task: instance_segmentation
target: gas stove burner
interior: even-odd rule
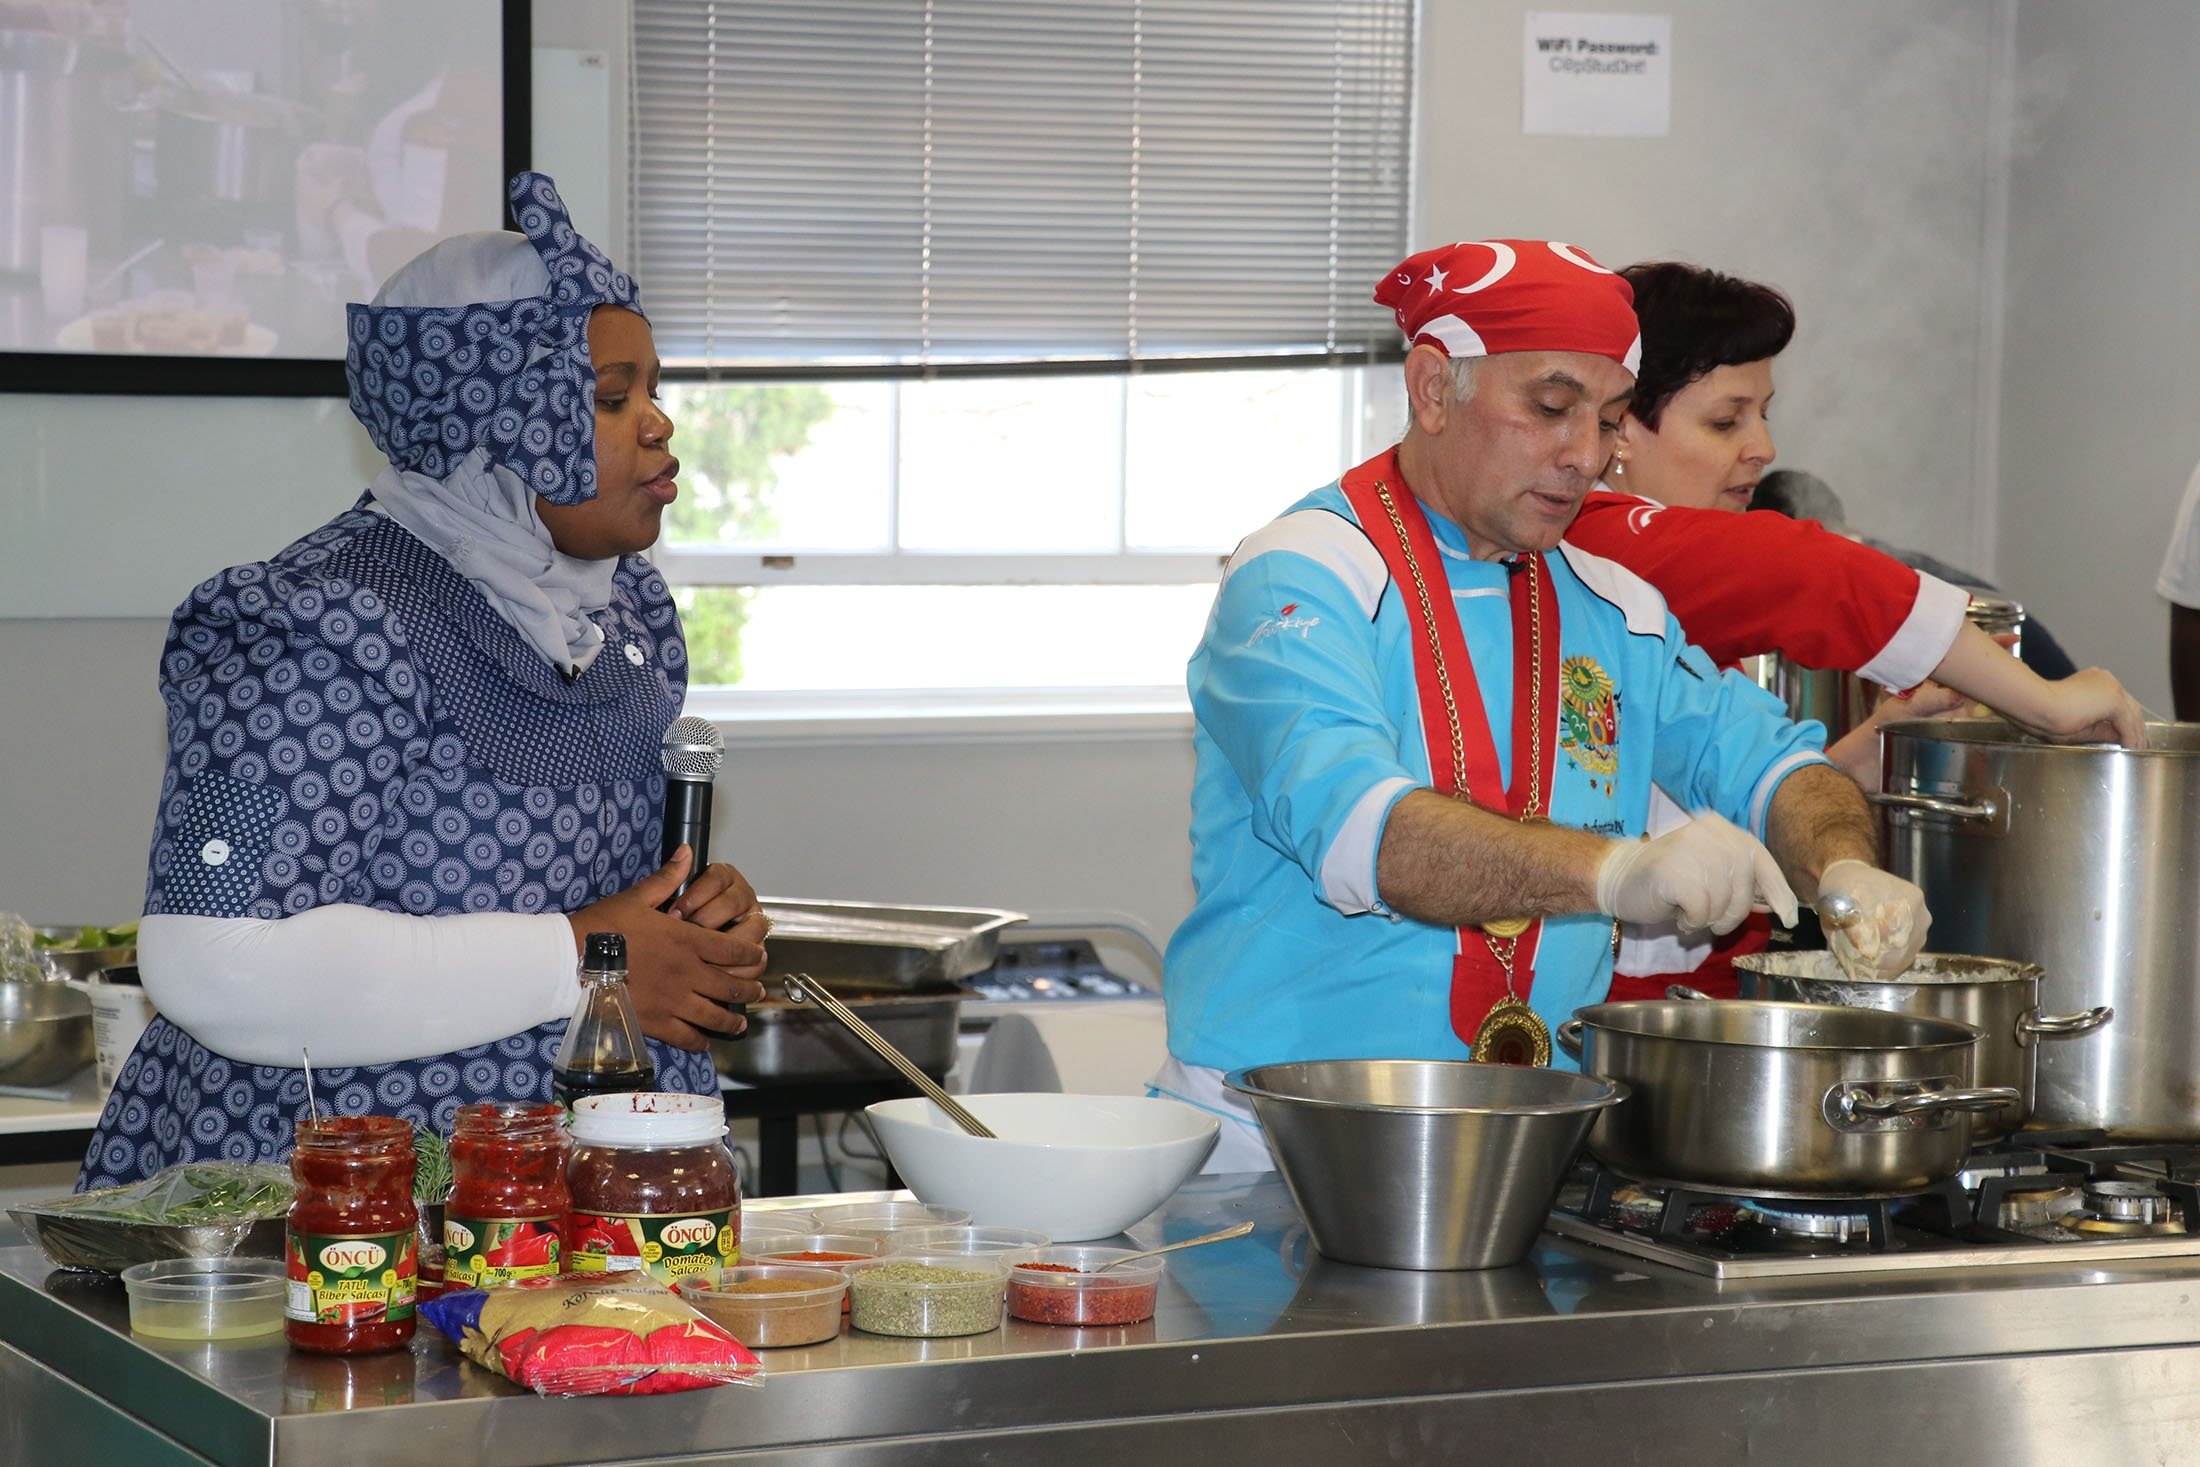
[[[2063,1225],[2077,1232],[2123,1236],[2175,1234],[2185,1232],[2185,1223],[2170,1200],[2148,1183],[2110,1180],[2087,1182],[2083,1192],[2083,1209],[2063,1219]]]
[[[1549,1228],[1564,1239],[1718,1280],[2041,1264],[2061,1261],[2172,1258],[2200,1260],[2200,1144],[2108,1144],[2099,1136],[2052,1137],[2030,1132],[1966,1156],[1963,1176],[1904,1197],[1746,1197],[1619,1175],[1588,1161],[1578,1171],[1549,1217]]]
[[[2085,1205],[2085,1193],[2078,1184],[2070,1184],[2009,1191],[2002,1195],[1995,1220],[2003,1228],[2020,1231],[2050,1226],[2069,1214],[2080,1210]]]
[[[2037,1152],[1998,1154],[1973,1153],[1957,1176],[1957,1183],[1967,1191],[1975,1191],[1987,1180],[1997,1178],[2048,1176],[2051,1169]]]
[[[1798,1209],[1760,1201],[1742,1203],[1737,1210],[1737,1225],[1756,1225],[1779,1237],[1843,1245],[1869,1236],[1870,1220],[1868,1214]]]

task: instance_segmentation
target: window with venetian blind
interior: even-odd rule
[[[825,0],[779,3],[634,0],[633,257],[669,379],[686,473],[659,562],[684,590],[700,680],[756,690],[1133,687],[1175,682],[1209,596],[1219,551],[1355,459],[1367,435],[1366,364],[1396,359],[1395,328],[1368,293],[1406,249],[1414,6],[1406,0]]]

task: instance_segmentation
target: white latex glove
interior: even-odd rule
[[[1909,967],[1923,947],[1931,921],[1921,889],[1911,883],[1860,860],[1844,859],[1830,864],[1821,875],[1817,902],[1830,948],[1842,971],[1857,981],[1892,980]],[[1845,923],[1828,911],[1829,906],[1854,913]]]
[[[1797,900],[1768,850],[1759,841],[1715,813],[1703,813],[1653,841],[1616,842],[1598,867],[1595,898],[1599,911],[1626,921],[1644,924],[1674,922],[1682,934],[1705,930],[1724,935],[1740,924],[1755,903],[1765,905],[1790,925],[1796,918]]]

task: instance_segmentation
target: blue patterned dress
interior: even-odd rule
[[[266,562],[233,567],[198,587],[174,617],[160,668],[171,739],[150,861],[146,913],[275,919],[338,902],[421,916],[482,912],[566,913],[624,889],[656,866],[662,816],[661,741],[685,694],[686,656],[676,611],[660,575],[637,557],[618,566],[602,654],[571,683],[525,642],[448,563],[387,517],[356,507]],[[183,1160],[286,1157],[306,1097],[302,1070],[232,1062],[156,1018],[121,1071],[87,1153],[81,1185],[123,1183]],[[489,1098],[545,1099],[563,1019],[485,1045],[383,1065],[315,1070],[323,1112],[390,1114],[447,1130],[458,1105]],[[651,1042],[662,1088],[717,1093],[710,1057]],[[345,995],[327,993],[328,1023],[340,1024]]]

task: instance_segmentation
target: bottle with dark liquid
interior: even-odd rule
[[[656,1073],[626,980],[627,964],[623,934],[612,932],[588,933],[579,976],[582,994],[552,1067],[552,1097],[569,1110],[577,1099],[593,1094],[654,1090]]]

